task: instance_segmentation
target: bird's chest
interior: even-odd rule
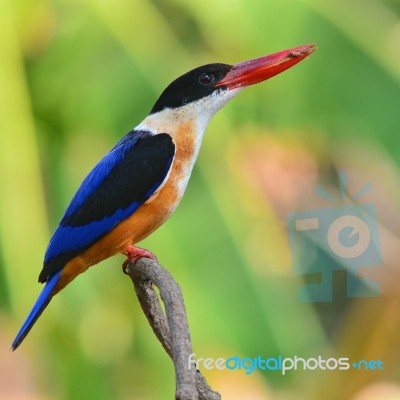
[[[128,229],[126,237],[133,237],[134,243],[141,240],[162,224],[174,211],[180,202],[186,189],[192,170],[198,154],[201,143],[201,136],[197,135],[193,130],[193,125],[189,124],[181,124],[178,129],[176,128],[170,131],[165,128],[164,132],[169,132],[173,139],[175,146],[175,153],[168,176],[163,183],[158,189],[132,216],[127,223]]]
[[[194,136],[190,126],[182,126],[180,130],[176,130],[172,135],[176,148],[174,159],[172,163],[171,170],[166,180],[158,192],[148,200],[148,204],[157,200],[158,206],[162,208],[168,208],[171,213],[179,203],[185,191],[195,162],[198,154],[201,143],[201,138],[196,135]]]
[[[171,182],[176,188],[178,197],[182,197],[184,193],[193,169],[195,162],[197,158],[201,143],[201,138],[192,137],[187,137],[176,139],[176,152],[170,176]]]
[[[163,183],[158,189],[132,216],[126,223],[128,229],[125,236],[128,237],[132,236],[134,243],[141,240],[157,228],[171,215],[178,205],[186,189],[191,173],[199,151],[204,130],[204,126],[193,118],[184,118],[178,113],[166,110],[158,115],[152,115],[145,119],[136,129],[148,130],[155,133],[168,133],[173,139],[175,146],[175,153],[168,176]]]

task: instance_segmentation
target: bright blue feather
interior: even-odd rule
[[[117,144],[93,169],[84,180],[71,201],[59,225],[53,235],[47,248],[44,260],[44,265],[51,259],[61,254],[84,248],[109,231],[119,223],[133,213],[140,205],[140,203],[133,203],[125,210],[120,209],[114,214],[99,221],[94,221],[86,225],[76,227],[64,226],[63,221],[78,210],[91,194],[92,195],[108,175],[112,168],[122,161],[126,152],[130,150],[141,136],[138,131],[132,131],[123,138]]]
[[[130,216],[141,204],[135,202],[125,209],[119,209],[111,216],[105,218],[100,221],[94,221],[91,223],[86,225],[73,227],[59,225],[50,242],[45,257],[44,262],[45,264],[51,259],[61,254],[75,251],[81,248],[85,248],[92,243],[115,227],[119,223]]]
[[[166,153],[161,164],[164,170],[161,179],[148,188],[139,200],[136,200],[114,209],[112,214],[99,215],[98,219],[82,224],[77,224],[72,221],[89,200],[97,197],[99,202],[104,200],[106,193],[98,194],[103,184],[113,169],[125,164],[130,151],[131,156],[138,139],[145,137],[149,133],[141,131],[133,131],[127,135],[96,165],[83,182],[73,198],[60,223],[50,241],[45,256],[44,263],[45,267],[49,262],[58,263],[61,256],[60,269],[65,261],[62,255],[76,254],[90,246],[135,212],[157,189],[167,175],[173,159],[173,154]],[[155,139],[159,141],[170,142],[170,137],[160,135]],[[128,185],[129,179],[124,176],[124,186]],[[119,193],[116,187],[112,187],[111,191]],[[160,162],[158,156],[152,163]],[[134,186],[130,191],[134,194]],[[147,159],[152,160],[152,154]],[[58,269],[58,264],[53,266]],[[127,164],[126,169],[130,170]]]
[[[30,330],[33,325],[39,317],[48,304],[51,299],[51,295],[54,289],[60,278],[61,272],[61,271],[55,273],[46,284],[39,296],[31,311],[28,316],[21,328],[12,344],[12,350],[15,350],[23,340]]]
[[[171,136],[166,133],[154,135],[147,131],[132,131],[125,136],[94,168],[82,183],[51,239],[46,252],[43,268],[39,276],[39,281],[46,284],[34,306],[12,344],[14,351],[21,343],[50,301],[55,288],[60,280],[63,268],[69,261],[83,252],[103,237],[120,223],[130,217],[143,203],[147,201],[162,184],[168,175],[175,155],[175,145]]]
[[[76,193],[67,209],[61,222],[62,223],[65,218],[76,212],[79,208],[87,199],[102,183],[112,169],[114,167],[124,159],[125,153],[132,149],[143,132],[139,131],[132,131],[123,138],[120,141],[110,152],[106,154],[87,176],[84,180]]]

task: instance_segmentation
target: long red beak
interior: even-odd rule
[[[239,87],[252,85],[268,79],[284,71],[293,66],[307,57],[316,50],[316,46],[314,44],[310,44],[286,50],[269,55],[236,64],[232,68],[222,80],[215,85],[216,87],[224,85],[230,90]]]

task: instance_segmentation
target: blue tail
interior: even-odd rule
[[[27,318],[21,328],[12,344],[11,349],[14,351],[22,342],[30,330],[46,307],[49,303],[52,297],[51,295],[54,289],[60,278],[61,270],[53,275],[47,282]]]

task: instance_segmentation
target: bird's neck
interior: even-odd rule
[[[157,113],[151,114],[142,121],[135,129],[140,130],[146,130],[151,132],[154,134],[167,133],[174,137],[176,133],[182,131],[182,127],[186,127],[186,134],[189,135],[202,136],[210,118],[206,115],[196,115],[190,107],[179,107],[181,108],[173,109],[167,108]]]
[[[206,121],[196,118],[187,118],[187,116],[178,110],[165,109],[163,111],[150,115],[140,124],[134,129],[150,131],[153,134],[167,133],[172,136],[175,146],[175,154],[169,181],[166,186],[172,185],[177,192],[177,202],[182,197],[185,190],[200,149],[203,135],[208,121]]]
[[[194,115],[188,111],[184,106],[178,109],[165,109],[157,113],[152,114],[145,118],[135,129],[140,130],[147,130],[154,134],[165,133],[171,135],[176,146],[176,158],[185,163],[185,161],[192,165],[196,160],[201,144],[205,129],[209,120],[208,116]]]

